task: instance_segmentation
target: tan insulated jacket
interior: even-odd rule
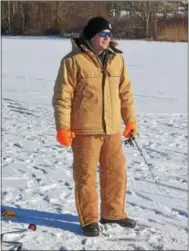
[[[72,51],[62,59],[56,80],[54,89],[53,102],[55,120],[57,129],[68,127],[77,134],[113,134],[121,131],[121,117],[125,123],[136,120],[135,116],[131,83],[129,79],[127,71],[121,51],[117,50],[115,47],[116,42],[110,42],[108,58],[104,67],[101,62],[92,50],[78,39],[72,40]]]

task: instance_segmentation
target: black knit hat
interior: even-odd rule
[[[89,40],[99,32],[106,29],[112,30],[112,26],[107,20],[102,17],[93,17],[95,18],[91,18],[86,25],[83,30],[83,36],[88,40]]]

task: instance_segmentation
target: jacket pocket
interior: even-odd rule
[[[120,72],[112,71],[114,72],[108,72],[109,82],[110,80],[111,84],[118,84],[119,86],[120,80]]]
[[[79,79],[82,81],[86,79],[90,79],[91,77],[91,79],[95,78],[99,78],[101,73],[101,72],[100,68],[98,71],[97,69],[89,71],[89,69],[82,69],[82,71],[80,73]]]

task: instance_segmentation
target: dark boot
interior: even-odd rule
[[[116,223],[123,227],[132,228],[134,228],[136,226],[136,222],[132,219],[128,218],[125,218],[117,220],[112,220],[101,218],[100,223],[103,224],[109,224]]]
[[[90,237],[100,236],[99,235],[99,228],[98,223],[92,223],[88,225],[83,227],[82,227],[84,235]]]

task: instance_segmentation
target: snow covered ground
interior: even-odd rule
[[[55,133],[55,127],[51,102],[54,83],[61,58],[71,49],[71,41],[58,38],[30,37],[2,37],[2,118],[3,136],[2,145],[3,149],[2,176],[2,207],[14,208],[18,216],[15,220],[2,220],[2,232],[11,230],[27,228],[29,223],[37,224],[37,230],[4,236],[4,240],[22,241],[24,250],[159,250],[187,250],[188,240],[187,183],[187,144],[188,140],[187,129],[187,43],[178,43],[134,41],[120,41],[119,49],[123,49],[133,84],[138,122],[138,131],[137,142],[142,147],[148,162],[153,164],[153,171],[159,181],[158,186],[154,181],[138,150],[128,146],[123,146],[128,168],[128,183],[126,208],[130,216],[137,220],[137,229],[124,229],[116,225],[108,226],[101,226],[101,236],[92,238],[83,237],[79,226],[74,199],[74,188],[72,176],[72,154],[71,149],[62,147],[56,142]],[[5,244],[1,249],[8,250],[17,246]]]

